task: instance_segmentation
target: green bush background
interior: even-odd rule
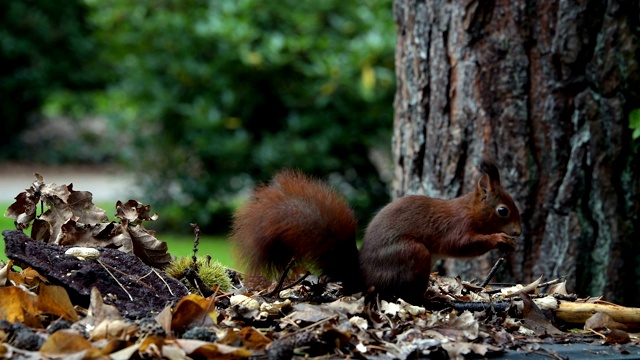
[[[362,223],[367,223],[372,212],[389,200],[383,174],[388,170],[394,84],[393,66],[395,33],[390,0],[353,1],[324,0],[319,2],[242,0],[234,1],[171,0],[157,1],[92,0],[59,2],[40,0],[25,3],[13,1],[3,2],[4,21],[0,25],[0,57],[11,60],[6,77],[0,77],[1,94],[18,94],[13,97],[0,97],[1,109],[11,103],[20,105],[5,122],[15,142],[0,149],[0,156],[5,159],[48,162],[118,162],[134,171],[146,192],[140,196],[159,211],[163,229],[186,229],[189,222],[196,222],[207,232],[227,232],[230,213],[251,187],[271,177],[274,172],[285,167],[296,168],[329,181],[348,197]],[[80,125],[89,119],[102,124],[101,130],[93,133],[75,125],[79,135],[68,139],[44,138],[22,147],[20,133],[25,127],[36,128],[51,118]]]

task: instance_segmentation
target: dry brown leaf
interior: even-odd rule
[[[142,221],[155,221],[158,217],[157,212],[150,216],[151,209],[151,205],[144,205],[140,202],[132,199],[123,204],[120,200],[116,204],[116,218],[120,219],[125,220],[129,223],[135,225],[142,223]]]
[[[291,314],[287,315],[284,319],[286,321],[291,321],[298,322],[302,321],[310,323],[314,323],[332,316],[336,314],[334,310],[327,307],[324,307],[307,303],[298,303],[293,306],[294,310]]]
[[[151,231],[145,229],[140,225],[129,227],[128,228],[129,235],[132,241],[133,253],[140,258],[143,262],[156,267],[162,268],[169,264],[172,258],[168,251],[168,246],[166,242],[158,240]]]
[[[130,322],[120,319],[111,320],[105,319],[89,332],[91,341],[96,341],[104,339],[111,339],[115,338],[120,339],[128,339],[135,334],[139,327]]]
[[[567,295],[569,294],[566,288],[566,281],[562,281],[562,282],[553,285],[548,288],[547,293],[549,294],[556,294]]]
[[[26,229],[35,218],[36,216],[37,203],[39,202],[39,198],[33,189],[28,189],[28,190],[19,194],[15,198],[15,202],[9,206],[5,213],[5,217],[13,218],[16,229],[21,230]]]
[[[0,318],[12,322],[20,322],[29,327],[41,328],[42,326],[40,321],[37,316],[41,313],[37,305],[37,296],[34,294],[27,291],[20,287],[14,286],[0,288]]]
[[[614,320],[609,314],[602,312],[597,312],[594,314],[585,321],[584,328],[586,330],[594,330],[599,331],[605,329],[609,329],[611,330],[616,329],[623,330],[627,330],[627,326],[621,323]]]
[[[627,343],[631,341],[629,334],[625,331],[618,329],[613,329],[607,335],[604,342],[606,344],[622,344]]]
[[[161,358],[162,350],[165,341],[165,337],[153,336],[146,336],[140,345],[139,352],[143,358],[154,358],[158,359]]]
[[[99,324],[105,320],[113,321],[122,318],[120,313],[116,307],[108,304],[104,304],[100,291],[95,287],[93,287],[90,294],[89,317],[85,318],[94,326]]]
[[[457,342],[447,342],[442,344],[443,349],[445,349],[451,359],[461,360],[465,359],[465,355],[472,353],[483,357],[489,352],[499,352],[504,351],[500,348],[492,345],[480,344],[465,342],[455,341]]]
[[[78,316],[71,302],[67,292],[63,287],[52,285],[40,284],[38,294],[37,306],[43,313],[47,313],[64,318],[73,322],[78,321]]]
[[[11,260],[1,269],[0,270],[0,286],[4,286],[7,284],[8,276],[11,271],[13,264],[13,260]]]
[[[111,238],[111,234],[116,224],[112,222],[106,223],[83,223],[70,219],[61,226],[59,238],[57,244],[66,246],[71,245],[85,247],[95,247],[100,246],[105,247],[114,245],[119,249],[122,245],[120,244],[114,244],[114,242]]]
[[[28,285],[28,287],[34,287],[41,283],[48,283],[48,281],[46,277],[42,276],[39,272],[34,269],[30,267],[27,267],[27,268],[21,271],[20,274],[23,277],[24,283]]]
[[[67,329],[63,329],[57,331],[50,335],[40,349],[40,353],[48,357],[55,356],[60,356],[64,355],[69,356],[76,353],[85,352],[90,349],[92,349],[92,344],[77,331]]]
[[[72,184],[66,185],[46,184],[41,176],[36,175],[37,179],[31,188],[15,197],[15,202],[7,209],[6,216],[14,218],[17,229],[22,230],[32,224],[31,238],[39,241],[61,245],[73,245],[85,247],[115,247],[124,252],[133,253],[148,265],[160,268],[165,267],[172,260],[166,243],[156,239],[154,232],[144,228],[141,222],[157,220],[158,214],[151,214],[151,206],[143,204],[135,200],[130,200],[125,203],[118,201],[116,205],[117,216],[119,223],[109,222],[105,210],[96,207],[92,201],[92,194],[87,191],[75,191]],[[36,214],[39,201],[47,206],[47,210],[37,218]]]
[[[51,228],[49,241],[60,245],[64,239],[64,234],[61,228],[70,220],[78,223],[87,224],[96,224],[108,222],[105,210],[99,208],[92,203],[92,194],[87,191],[74,191],[71,184],[66,187],[67,192],[65,197],[60,196],[58,190],[58,194],[53,194],[44,197],[44,201],[50,208],[39,218],[48,222]],[[67,232],[69,228],[67,225]]]
[[[462,331],[467,340],[474,340],[478,337],[479,331],[479,324],[477,319],[473,315],[470,311],[465,311],[456,316],[452,314],[449,321],[449,326],[450,328]]]
[[[93,199],[92,193],[88,191],[77,191],[72,189],[72,184],[70,184],[68,188],[70,192],[67,202],[67,205],[75,216],[74,220],[81,223],[90,224],[104,223],[109,221],[105,210],[94,205],[92,201]]]
[[[128,360],[134,358],[134,356],[138,351],[140,347],[141,343],[136,343],[120,350],[109,354],[109,359],[112,360]]]
[[[553,335],[562,334],[563,332],[558,329],[549,322],[539,308],[525,292],[518,294],[523,301],[523,310],[524,326],[529,329],[534,331],[537,334],[548,334]]]
[[[272,342],[270,339],[263,335],[263,334],[253,327],[245,327],[240,330],[240,336],[243,346],[253,350],[261,350],[265,348],[268,344]]]
[[[198,326],[210,326],[215,324],[216,318],[216,314],[214,306],[214,297],[206,298],[196,294],[191,294],[184,297],[179,301],[174,310],[171,326],[171,330],[180,333],[191,327]]]
[[[131,251],[144,262],[155,267],[162,268],[169,264],[171,260],[171,256],[168,252],[168,247],[166,243],[157,239],[154,232],[145,228],[141,225],[143,221],[153,221],[159,218],[157,214],[150,215],[151,205],[145,205],[135,200],[130,200],[125,203],[118,201],[116,205],[116,218],[121,219],[120,223],[121,227],[117,232],[116,240],[121,243],[129,242]]]
[[[254,354],[249,350],[222,344],[216,344],[199,340],[181,339],[177,339],[176,341],[181,348],[184,349],[187,354],[193,357],[198,356],[210,359],[229,359],[248,358]]]
[[[51,227],[47,221],[37,218],[33,221],[30,238],[37,239],[40,241],[48,243],[50,237],[51,231]]]
[[[168,304],[163,310],[156,315],[155,320],[160,324],[168,338],[172,338],[171,324],[172,320],[172,304]]]

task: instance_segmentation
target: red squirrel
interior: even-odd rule
[[[514,237],[521,235],[520,215],[512,198],[501,186],[498,168],[492,161],[484,160],[479,168],[482,173],[474,189],[467,194],[451,200],[444,200],[415,195],[404,196],[389,203],[377,213],[366,229],[361,251],[356,248],[356,220],[353,212],[343,197],[326,183],[308,177],[298,172],[286,170],[278,173],[270,183],[256,188],[250,201],[234,213],[231,240],[239,261],[250,274],[263,274],[274,278],[280,275],[293,257],[306,268],[319,272],[334,280],[342,281],[347,289],[354,291],[369,289],[386,296],[397,296],[415,299],[421,297],[427,288],[433,263],[442,257],[472,257],[481,255],[493,249],[512,250],[515,246]]]

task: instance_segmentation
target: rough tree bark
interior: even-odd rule
[[[516,250],[500,277],[507,281],[529,281],[543,273],[547,279],[567,275],[569,289],[583,296],[604,295],[607,300],[630,304],[639,304],[640,205],[640,156],[637,142],[631,139],[628,117],[629,111],[640,106],[639,30],[640,22],[638,2],[624,1],[497,0],[493,1],[395,0],[394,9],[398,30],[396,57],[397,86],[393,146],[395,166],[394,197],[415,193],[450,199],[469,190],[476,179],[475,166],[485,154],[495,159],[501,169],[504,185],[512,194],[522,213],[524,233]],[[484,276],[498,255],[491,254],[476,261],[448,261],[440,267],[449,274],[467,278]]]

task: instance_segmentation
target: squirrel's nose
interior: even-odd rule
[[[520,223],[514,223],[516,224],[511,224],[511,225],[508,229],[508,235],[515,237],[516,237],[522,234],[522,229]]]

